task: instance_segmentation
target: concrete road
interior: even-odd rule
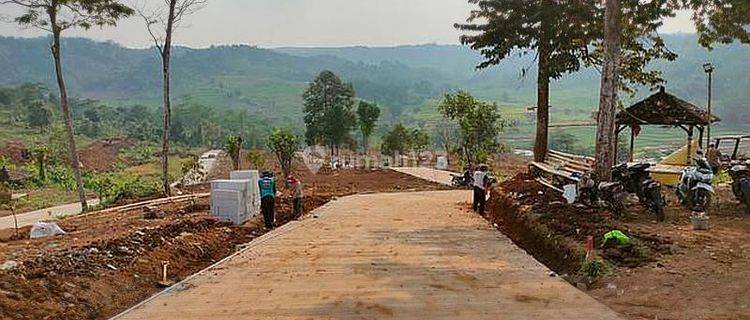
[[[71,203],[73,204],[68,204],[17,214],[18,224],[19,227],[29,226],[38,221],[60,219],[69,216],[79,215],[82,212],[80,203]],[[14,220],[12,215],[8,216],[0,217],[0,229],[14,228]],[[94,206],[100,203],[98,199],[89,199],[87,202],[89,206]]]
[[[559,278],[548,276],[549,270],[517,247],[480,217],[464,209],[469,198],[469,191],[439,191],[395,194],[358,195],[342,198],[314,212],[316,217],[290,223],[252,242],[248,248],[120,315],[116,319],[461,319],[562,319],[597,320],[620,319],[614,312]]]
[[[451,185],[452,178],[452,174],[458,174],[449,171],[439,170],[431,168],[425,167],[392,167],[391,169],[395,171],[414,176],[421,179],[430,181],[446,185]]]

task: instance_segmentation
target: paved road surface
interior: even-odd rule
[[[393,167],[392,170],[403,173],[407,174],[426,180],[446,185],[451,185],[452,177],[453,172],[424,167]]]
[[[462,319],[562,319],[599,320],[620,319],[614,312],[559,278],[549,277],[548,270],[477,216],[462,209],[469,197],[468,190],[411,193],[360,195],[343,198],[315,211],[317,217],[291,223],[254,241],[247,249],[123,314],[118,319]]]
[[[17,214],[19,228],[20,227],[32,225],[35,222],[43,220],[48,220],[59,219],[68,216],[78,215],[82,212],[80,203],[74,203],[43,209]],[[14,228],[14,223],[13,216],[11,215],[0,218],[0,229]],[[87,202],[89,206],[93,206],[99,203],[99,199],[89,199]]]

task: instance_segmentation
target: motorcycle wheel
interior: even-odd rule
[[[711,202],[711,196],[709,192],[703,189],[698,189],[694,191],[693,200],[691,204],[692,210],[698,212],[706,212],[710,206]]]
[[[657,203],[653,205],[653,209],[652,210],[654,213],[657,219],[657,221],[661,222],[665,221],[665,218],[664,209],[663,205]]]

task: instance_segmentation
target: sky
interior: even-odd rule
[[[457,44],[459,32],[452,27],[453,23],[465,21],[469,11],[474,7],[465,0],[208,0],[207,7],[186,18],[185,26],[177,31],[175,43],[191,47],[204,47],[223,44],[246,44],[264,47],[299,46],[324,46],[328,47],[364,45],[371,46],[385,46],[432,43],[441,44]],[[111,40],[128,47],[147,47],[152,46],[141,17],[136,16],[120,22],[117,27],[97,28],[86,31],[67,31],[66,36],[86,37],[104,41]],[[40,31],[31,29],[23,30],[15,24],[4,21],[18,13],[17,9],[8,5],[0,5],[0,32],[1,36],[30,37],[45,35]],[[695,31],[687,12],[681,12],[677,17],[666,21],[660,32],[669,33],[691,33]]]

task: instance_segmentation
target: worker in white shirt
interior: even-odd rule
[[[479,169],[474,172],[473,178],[474,182],[473,187],[474,192],[473,195],[473,210],[483,215],[485,210],[486,194],[488,188],[490,184],[490,178],[488,174],[489,169],[487,165],[479,164]]]

